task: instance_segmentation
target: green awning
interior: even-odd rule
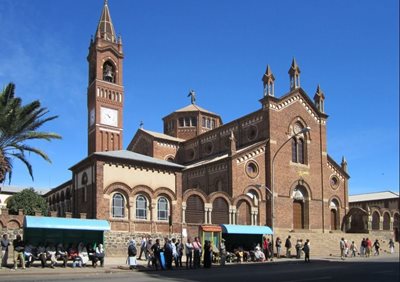
[[[273,232],[271,228],[267,226],[244,225],[239,225],[221,224],[222,229],[222,233],[229,234],[251,234],[258,235],[256,234],[263,235],[269,235],[273,234]]]

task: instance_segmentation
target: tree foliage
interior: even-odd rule
[[[19,209],[23,209],[25,215],[34,215],[36,210],[40,211],[44,215],[48,215],[48,205],[44,198],[40,195],[32,188],[28,188],[23,190],[20,192],[10,197],[7,202],[7,206],[10,214],[18,214]]]
[[[17,159],[23,162],[27,168],[30,175],[33,180],[33,171],[32,166],[26,157],[26,152],[38,155],[48,162],[51,162],[49,158],[45,152],[28,144],[28,141],[35,140],[43,140],[50,141],[53,139],[61,139],[61,136],[55,133],[38,131],[42,125],[58,117],[56,116],[44,117],[49,111],[45,108],[41,107],[40,101],[36,100],[26,105],[22,105],[22,100],[15,96],[15,84],[9,83],[0,94],[0,183],[4,182],[7,176],[11,182],[12,171],[13,167],[12,163],[13,159]]]

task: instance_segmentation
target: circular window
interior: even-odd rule
[[[247,175],[251,178],[253,178],[257,177],[259,172],[258,165],[253,161],[249,161],[246,166],[246,171]]]
[[[330,181],[330,185],[333,189],[337,189],[340,183],[340,182],[337,176],[336,175],[332,175],[334,176],[331,176]]]
[[[207,154],[211,154],[213,150],[213,146],[212,142],[209,142],[205,144],[204,149],[205,153]]]
[[[257,137],[258,131],[257,127],[253,125],[254,126],[250,126],[247,131],[247,136],[248,140],[253,140]]]

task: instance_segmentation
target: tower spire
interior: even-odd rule
[[[266,71],[262,78],[264,89],[264,96],[274,96],[274,82],[275,78],[273,74],[269,65],[267,65]]]
[[[112,22],[108,5],[108,0],[105,0],[103,8],[99,22],[96,32],[96,37],[98,37],[102,38],[107,41],[116,42],[116,37],[114,27]]]
[[[319,84],[318,84],[316,92],[314,96],[314,102],[316,106],[321,113],[324,113],[324,103],[325,97],[323,91],[321,89]]]
[[[291,91],[300,87],[300,69],[294,57],[293,57],[291,66],[288,72],[290,77],[290,89]]]

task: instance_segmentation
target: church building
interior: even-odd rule
[[[72,179],[47,193],[46,197],[52,211],[57,211],[57,216],[109,220],[111,227],[107,240],[118,248],[125,245],[128,238],[146,236],[161,238],[165,236],[183,238],[201,236],[212,236],[231,226],[263,227],[272,229],[274,233],[304,231],[318,233],[324,233],[342,230],[344,217],[348,210],[348,179],[347,164],[344,157],[340,164],[329,156],[327,149],[327,115],[324,110],[325,96],[319,84],[312,99],[301,87],[300,68],[294,57],[288,72],[288,92],[278,96],[274,90],[275,77],[269,65],[260,79],[265,91],[260,96],[260,106],[252,112],[227,123],[223,123],[221,116],[198,105],[195,91],[190,91],[191,103],[162,118],[164,132],[156,132],[141,128],[137,130],[127,148],[123,149],[123,138],[130,138],[129,133],[123,131],[123,116],[125,95],[135,95],[124,92],[123,77],[124,52],[121,38],[117,37],[111,17],[108,3],[105,1],[95,36],[90,43],[88,57],[87,117],[88,121],[88,156],[71,167]]]

